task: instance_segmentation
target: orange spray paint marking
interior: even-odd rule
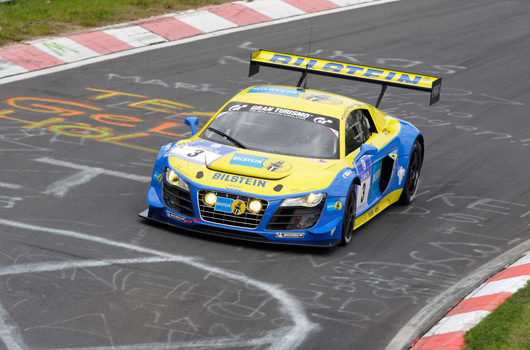
[[[62,116],[68,116],[84,114],[86,112],[57,107],[44,105],[37,103],[30,104],[30,106],[19,105],[19,102],[27,101],[42,102],[48,102],[80,107],[98,111],[102,109],[85,104],[51,99],[40,98],[20,97],[15,98],[7,99],[7,103],[12,106],[18,108],[37,112],[50,113],[54,113],[58,114]]]
[[[99,89],[91,88],[85,88],[88,90],[92,91],[105,92],[105,94],[102,94],[97,96],[89,97],[90,100],[98,100],[105,99],[117,96],[130,96],[134,97],[147,98],[148,96],[139,95],[120,92],[108,90]]]
[[[144,121],[142,119],[128,116],[117,115],[103,114],[95,114],[90,117],[93,119],[103,123],[121,126],[129,127],[133,127],[137,126],[133,124],[119,123],[116,121],[133,122],[140,122]]]
[[[43,121],[38,122],[34,122],[17,118],[12,117],[8,117],[7,114],[10,114],[15,112],[12,110],[3,110],[1,111],[0,112],[0,118],[8,119],[11,120],[23,123],[25,123],[30,124],[22,127],[24,129],[33,129],[41,127],[45,125],[52,124],[58,122],[62,122],[66,119],[57,117],[55,118],[50,118]]]
[[[100,128],[92,127],[86,124],[82,125],[66,125],[56,125],[49,127],[49,130],[56,133],[67,136],[96,139],[111,136],[112,134],[108,128]]]
[[[160,99],[152,99],[128,104],[128,106],[138,108],[154,111],[165,113],[172,114],[176,113],[175,110],[181,110],[184,108],[196,108],[192,106],[172,101]]]

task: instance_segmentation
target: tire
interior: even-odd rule
[[[356,193],[354,187],[356,186],[353,184],[349,190],[344,209],[343,219],[342,230],[340,246],[346,246],[351,241],[353,234],[355,220],[356,208]]]
[[[406,205],[410,204],[413,200],[417,192],[422,164],[422,147],[419,141],[417,139],[413,146],[411,151],[408,165],[406,174],[406,178],[403,189],[402,193],[398,201],[398,203],[402,205]]]

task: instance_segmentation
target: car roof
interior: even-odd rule
[[[357,100],[340,95],[322,91],[310,89],[303,89],[289,86],[271,85],[263,85],[259,86],[252,86],[242,91],[234,97],[231,101],[266,105],[285,108],[324,115],[340,119],[342,118],[346,110],[356,107],[360,107],[369,108],[370,106]]]

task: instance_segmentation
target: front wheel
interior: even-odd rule
[[[406,178],[402,193],[399,199],[398,203],[404,205],[410,204],[414,198],[417,192],[422,164],[422,147],[419,141],[416,140],[411,151],[407,170],[406,174]]]
[[[342,230],[341,240],[340,245],[345,246],[351,241],[353,234],[355,220],[356,210],[356,193],[354,188],[355,186],[353,184],[348,193],[345,205],[344,212]]]

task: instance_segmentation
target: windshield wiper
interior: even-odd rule
[[[247,147],[240,142],[228,135],[221,131],[217,129],[212,127],[208,127],[207,130],[209,130],[225,138],[240,148],[247,149]]]

